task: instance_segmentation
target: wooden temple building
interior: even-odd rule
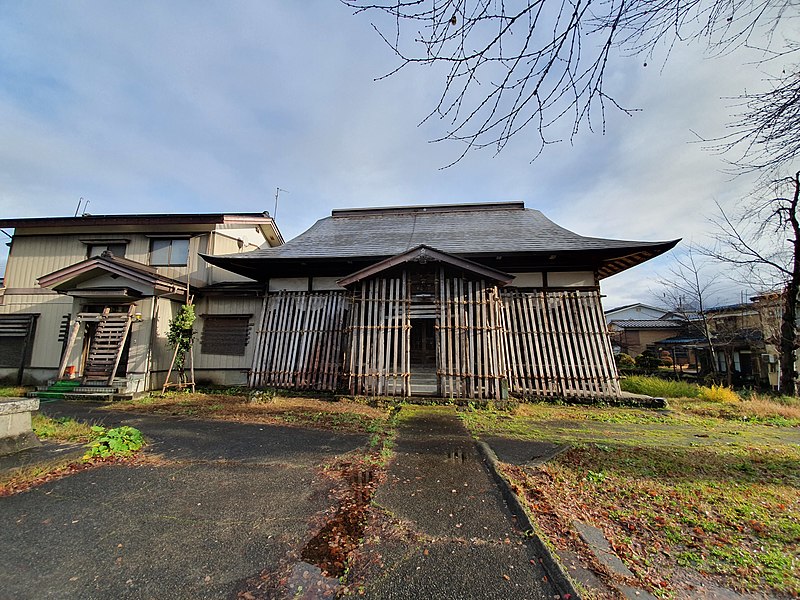
[[[249,385],[311,390],[345,391],[353,395],[409,396],[418,395],[459,398],[496,399],[507,397],[616,397],[621,392],[601,304],[599,281],[670,250],[678,241],[646,242],[585,237],[563,228],[520,202],[495,203],[336,210],[285,244],[229,255],[202,255],[208,263],[264,284],[263,308],[255,323]]]

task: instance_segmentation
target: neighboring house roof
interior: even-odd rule
[[[628,309],[638,307],[660,312],[667,314],[669,312],[665,309],[642,303],[633,303],[625,305],[619,306],[604,311],[604,315],[608,315]]]
[[[108,252],[102,255],[93,257],[40,277],[37,281],[41,287],[46,287],[59,291],[64,291],[77,285],[106,273],[119,276],[170,293],[184,293],[186,289],[186,283],[160,275],[155,268],[125,258],[115,257]]]
[[[522,202],[421,206],[333,210],[331,216],[319,220],[308,230],[281,246],[226,256],[204,256],[208,262],[250,277],[264,277],[263,269],[317,261],[369,259],[370,263],[403,253],[421,245],[436,248],[442,252],[472,259],[498,260],[497,266],[508,271],[511,265],[520,271],[531,264],[530,258],[537,255],[540,265],[569,265],[597,268],[601,278],[631,267],[671,249],[679,241],[657,242],[644,242],[585,237],[559,226],[545,217],[539,210],[526,209]]]
[[[220,224],[266,222],[273,221],[268,213],[198,213],[194,214],[152,214],[86,215],[70,217],[0,218],[0,228],[35,227],[66,227],[78,225],[87,225],[110,226],[117,225],[161,223],[168,224],[190,224],[194,223],[209,224]]]
[[[646,320],[613,320],[608,324],[624,329],[677,329],[682,327],[686,324],[682,321],[672,320],[648,319]]]
[[[139,230],[154,226],[192,226],[224,224],[245,226],[258,225],[267,232],[271,232],[270,243],[283,244],[283,237],[269,213],[207,213],[185,214],[152,214],[86,215],[70,217],[0,218],[0,229],[15,228],[54,230],[59,229],[107,228],[112,232],[121,228],[128,230],[132,228]]]

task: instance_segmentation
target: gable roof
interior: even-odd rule
[[[666,309],[657,307],[650,305],[642,303],[633,303],[625,305],[619,306],[604,311],[604,314],[609,315],[613,313],[636,307],[646,308],[651,310],[661,312],[667,315],[670,311]]]
[[[429,261],[441,262],[500,283],[505,286],[514,279],[512,275],[487,267],[475,262],[457,257],[437,250],[425,245],[421,245],[406,252],[381,261],[337,281],[337,283],[343,287],[373,276],[385,270],[404,263],[415,262],[423,264]]]
[[[475,259],[494,260],[498,257],[539,257],[540,262],[573,260],[579,255],[583,266],[591,264],[603,278],[638,264],[671,249],[679,240],[664,242],[646,242],[619,240],[581,236],[554,223],[537,210],[526,209],[523,202],[419,206],[333,210],[331,216],[319,220],[308,230],[281,246],[225,256],[203,256],[208,262],[250,277],[263,277],[263,270],[283,265],[335,260],[346,261],[367,259],[371,262],[402,254],[414,248],[424,245],[448,254]]]
[[[609,322],[609,326],[615,326],[622,329],[676,329],[686,326],[686,321],[670,320],[648,319],[629,319],[627,320],[613,320]]]
[[[113,256],[110,252],[102,255],[93,257],[58,270],[37,279],[37,283],[42,287],[47,287],[58,291],[62,291],[80,283],[105,274],[117,275],[168,293],[185,293],[187,284],[159,274],[155,268],[127,259]]]
[[[208,231],[218,225],[237,227],[257,226],[271,244],[281,244],[284,240],[272,217],[266,212],[260,213],[204,213],[182,214],[125,214],[97,215],[85,214],[80,216],[62,217],[6,218],[0,219],[0,229],[23,229],[26,235],[33,233],[41,235],[59,235],[65,230],[71,232],[96,231],[105,229],[111,232],[134,231],[150,231],[154,229],[174,228],[190,231]]]

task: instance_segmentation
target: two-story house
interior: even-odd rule
[[[192,298],[198,318],[194,360],[196,381],[223,384],[245,383],[250,362],[248,337],[261,306],[262,287],[249,279],[210,265],[199,257],[200,253],[221,255],[280,245],[284,241],[272,218],[266,213],[236,213],[228,214],[155,215],[87,215],[71,217],[0,219],[0,229],[14,229],[0,299],[0,379],[10,382],[41,383],[57,378],[106,380],[129,394],[162,387],[173,354],[166,341],[169,322],[188,297]]]

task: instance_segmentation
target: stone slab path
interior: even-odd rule
[[[369,548],[369,553],[382,556],[383,574],[366,582],[365,597],[379,599],[422,598],[453,599],[477,598],[494,599],[552,599],[558,596],[518,530],[494,482],[478,454],[473,441],[451,407],[428,407],[424,408],[403,408],[411,414],[404,417],[402,411],[395,459],[389,464],[387,480],[374,495],[376,504],[393,517],[408,524],[413,533],[414,543],[379,542]]]

